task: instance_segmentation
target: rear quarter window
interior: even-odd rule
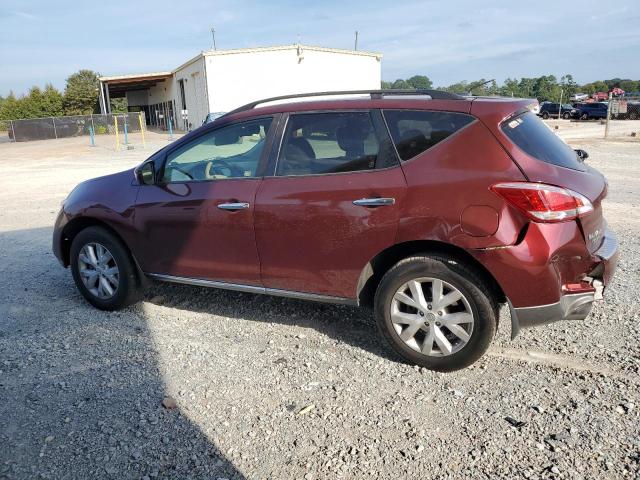
[[[404,161],[408,160],[422,153],[474,121],[475,117],[465,114],[452,112],[411,110],[385,110],[383,113],[400,158]]]
[[[581,171],[585,170],[584,166],[579,160],[575,151],[561,139],[532,112],[527,112],[502,122],[501,128],[508,138],[527,154],[532,157],[549,164]]]

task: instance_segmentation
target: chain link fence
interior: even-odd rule
[[[24,142],[28,141],[67,138],[88,135],[112,135],[118,132],[119,134],[139,132],[146,127],[145,112],[131,112],[120,114],[100,114],[54,117],[0,121],[0,141]]]
[[[614,98],[610,101],[611,119],[619,119],[640,120],[640,95],[638,96],[626,96],[619,98]]]

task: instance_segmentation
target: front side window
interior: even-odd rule
[[[384,116],[400,157],[403,161],[411,159],[432,147],[467,125],[474,121],[474,117],[466,114],[451,112],[408,110],[384,110]]]
[[[168,154],[164,170],[163,179],[165,183],[177,182],[200,181],[231,178],[255,177],[264,145],[272,121],[271,117],[254,120],[226,126],[205,134],[180,147]]]
[[[336,173],[375,169],[380,147],[369,112],[333,112],[331,113],[316,113],[294,114],[290,116],[286,127],[278,160],[277,175],[285,176]]]

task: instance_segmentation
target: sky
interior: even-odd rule
[[[63,90],[66,77],[84,67],[108,75],[171,70],[212,46],[210,28],[215,27],[217,49],[279,45],[297,43],[337,48],[354,48],[354,30],[359,30],[358,49],[382,53],[382,79],[391,81],[418,74],[427,75],[437,87],[464,80],[495,79],[500,82],[509,77],[572,74],[579,83],[614,77],[640,79],[640,11],[637,0],[618,0],[608,11],[606,2],[586,0],[522,1],[389,1],[347,1],[327,0],[314,2],[273,0],[261,2],[238,0],[203,1],[191,0],[118,0],[100,1],[0,0],[0,95],[26,93],[31,86],[49,83]]]

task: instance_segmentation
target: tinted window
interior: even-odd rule
[[[271,124],[271,118],[263,118],[255,120],[227,126],[215,130],[201,136],[169,153],[166,161],[163,178],[164,182],[200,181],[207,180],[256,176],[257,169],[267,133]]]
[[[338,112],[334,113],[291,114],[283,138],[277,169],[277,175],[302,175],[347,172],[372,169],[376,168],[380,147],[369,112]]]
[[[534,114],[532,112],[528,112],[503,122],[501,127],[509,139],[515,143],[519,148],[532,157],[550,164],[578,170],[584,170],[583,164],[579,162],[576,152],[563,141]]]
[[[399,155],[402,160],[408,160],[432,147],[460,129],[474,121],[474,117],[459,113],[424,111],[396,110],[387,110],[383,113]]]

